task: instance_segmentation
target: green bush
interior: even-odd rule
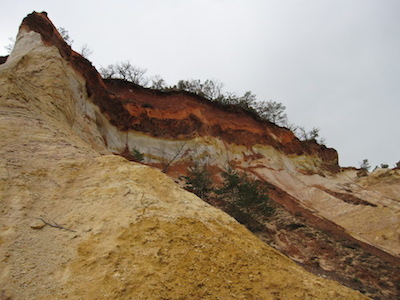
[[[144,154],[137,149],[133,149],[131,152],[131,154],[134,160],[139,162],[143,162],[144,160]]]
[[[200,166],[198,164],[194,164],[194,166],[188,168],[187,176],[182,176],[181,178],[186,181],[185,188],[195,194],[202,199],[206,199],[212,190],[212,184],[211,177],[206,165]]]
[[[275,210],[271,205],[269,201],[268,190],[265,184],[262,183],[250,178],[247,174],[236,171],[229,167],[226,171],[221,174],[224,180],[222,187],[221,187],[215,191],[222,198],[229,201],[241,209],[247,214],[254,213],[261,213],[265,216],[269,216],[273,214]]]

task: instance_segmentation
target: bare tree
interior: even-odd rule
[[[155,75],[150,78],[151,84],[151,86],[150,87],[154,89],[160,89],[160,90],[165,88],[166,86],[165,80],[159,75]]]
[[[207,79],[202,85],[201,89],[207,99],[214,100],[219,98],[222,94],[223,83],[220,82],[216,80],[211,80]]]
[[[306,131],[304,127],[298,126],[296,131],[295,133],[298,138],[303,141],[307,141],[316,140],[319,136],[319,129],[314,127],[313,129],[308,132]]]
[[[93,51],[89,48],[87,44],[84,44],[81,48],[80,53],[83,57],[87,59],[89,56],[93,54]]]
[[[139,85],[146,86],[149,80],[144,76],[147,70],[136,66],[132,65],[130,61],[126,60],[127,61],[116,63],[117,64],[107,66],[106,68],[102,67],[100,69],[100,73],[103,78],[117,78],[129,81]]]
[[[102,77],[106,79],[114,78],[118,78],[116,69],[114,65],[109,65],[106,67],[100,67],[100,69],[99,71]]]
[[[122,79],[130,81],[134,83],[142,85],[146,85],[148,81],[147,80],[144,76],[147,70],[136,66],[133,66],[129,60],[127,60],[116,65],[116,68],[119,75]]]

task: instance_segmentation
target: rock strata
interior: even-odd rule
[[[163,173],[153,168],[130,162],[109,152],[101,131],[101,122],[112,119],[98,103],[96,97],[105,96],[90,80],[100,80],[94,73],[83,73],[91,67],[64,43],[45,13],[33,13],[24,20],[19,32],[14,50],[0,70],[0,296],[5,299],[287,299],[368,299],[360,293],[346,288],[335,282],[312,275],[275,250],[263,243],[229,216],[182,189]],[[35,229],[39,218],[60,226],[46,226],[39,230]]]

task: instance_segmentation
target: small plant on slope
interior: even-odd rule
[[[265,216],[273,215],[274,209],[270,204],[269,201],[268,191],[264,184],[250,178],[247,174],[236,171],[229,167],[226,171],[221,174],[224,180],[223,186],[216,191],[222,198],[226,199],[240,209],[244,210],[245,214],[250,214],[252,212],[260,212]]]
[[[364,159],[362,163],[360,163],[360,169],[362,169],[366,171],[370,171],[369,170],[371,167],[369,163],[368,159]]]
[[[200,166],[196,163],[194,165],[188,168],[187,176],[181,176],[185,181],[185,187],[187,190],[192,192],[202,199],[208,199],[209,194],[212,190],[212,183],[211,178],[206,165]]]
[[[137,149],[133,149],[131,153],[132,156],[135,161],[139,162],[143,162],[144,160],[144,154]]]

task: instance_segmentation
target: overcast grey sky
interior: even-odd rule
[[[388,163],[392,168],[400,157],[400,0],[202,0],[82,1],[49,1],[15,0],[3,5],[0,14],[0,54],[5,54],[4,46],[9,44],[8,38],[15,35],[23,18],[32,11],[46,11],[56,27],[65,27],[74,41],[73,48],[78,51],[85,42],[94,53],[88,58],[98,67],[129,59],[133,64],[147,69],[147,75],[160,75],[171,85],[182,79],[215,79],[224,83],[224,90],[241,94],[249,90],[256,94],[259,100],[273,100],[286,104],[289,121],[307,128],[318,127],[328,146],[337,149],[341,166],[357,166],[366,157],[372,166]]]

